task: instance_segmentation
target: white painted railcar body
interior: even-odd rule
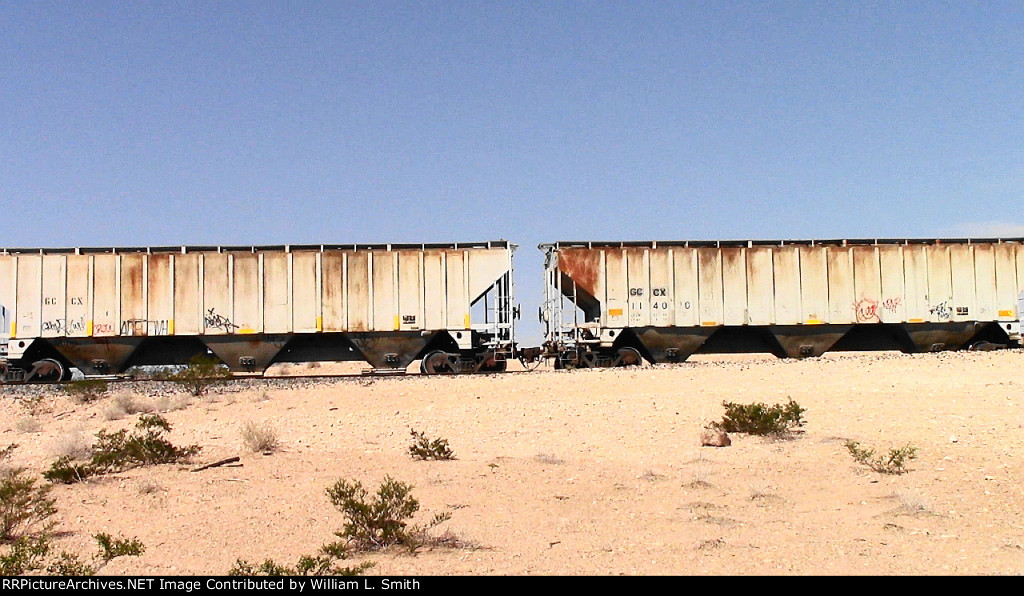
[[[829,240],[632,242],[559,242],[540,246],[546,253],[546,294],[543,309],[548,350],[584,359],[576,364],[608,363],[633,349],[654,362],[681,361],[696,352],[763,351],[791,357],[817,356],[828,350],[897,349],[908,352],[957,349],[965,346],[1019,342],[1021,304],[1024,298],[1024,240],[1000,239]]]
[[[119,373],[134,364],[178,363],[185,355],[210,350],[234,371],[261,372],[274,361],[366,359],[376,369],[402,369],[429,349],[466,358],[489,359],[485,366],[497,366],[493,357],[504,358],[514,344],[512,292],[512,256],[515,246],[503,241],[475,243],[426,244],[36,249],[0,249],[0,300],[5,313],[9,366],[26,366],[44,357],[91,374]]]

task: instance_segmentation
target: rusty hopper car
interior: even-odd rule
[[[1024,239],[846,240],[812,241],[564,242],[540,245],[546,253],[546,291],[540,317],[546,325],[545,354],[562,366],[611,366],[637,363],[642,358],[656,363],[685,361],[693,353],[766,352],[793,358],[816,356],[831,350],[896,350],[914,352],[1020,344],[1020,313],[1024,308]]]
[[[514,349],[512,256],[515,246],[503,241],[478,243],[426,244],[68,249],[0,249],[0,299],[5,317],[6,357],[1,364],[6,380],[65,380],[74,366],[88,376],[118,374],[135,365],[181,364],[196,355],[212,353],[233,371],[261,373],[274,362],[364,360],[377,370],[402,370],[419,358],[425,372],[501,371]]]

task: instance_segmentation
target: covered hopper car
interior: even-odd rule
[[[764,352],[797,359],[840,350],[895,350],[913,352],[1020,345],[1020,314],[1024,309],[1024,239],[918,239],[902,240],[681,241],[677,242],[558,242],[539,246],[545,253],[545,290],[540,315],[546,331],[542,347],[517,346],[512,261],[515,246],[505,241],[443,244],[317,245],[218,247],[27,249],[0,249],[0,382],[50,382],[68,379],[73,367],[87,376],[119,374],[134,366],[184,364],[197,355],[213,355],[235,373],[263,373],[272,363],[352,360],[369,362],[372,371],[403,371],[417,359],[424,374],[504,371],[509,359],[553,361],[556,367],[598,367],[685,361],[693,353]]]
[[[672,242],[558,242],[539,246],[545,253],[545,297],[540,314],[545,327],[544,355],[556,359],[557,366],[590,367],[630,364],[645,360],[657,363],[685,361],[693,353],[762,352],[793,358],[816,356],[831,350],[897,350],[909,352],[1020,345],[1020,314],[1024,306],[1024,239],[934,239],[924,240],[694,241]]]
[[[41,382],[67,379],[73,366],[88,376],[118,374],[133,366],[181,364],[198,355],[213,354],[235,373],[261,373],[275,362],[365,360],[376,370],[401,370],[420,358],[423,372],[501,371],[514,349],[512,254],[516,246],[503,241],[475,243],[424,244],[134,248],[0,249],[0,313],[5,319],[0,358],[0,380]]]

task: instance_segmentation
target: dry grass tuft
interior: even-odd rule
[[[709,462],[701,457],[695,460],[696,465],[693,473],[694,477],[692,481],[685,486],[692,488],[709,488],[714,485],[710,482],[711,472],[710,462]]]
[[[139,494],[144,495],[159,493],[165,490],[161,485],[151,480],[142,479],[138,482],[136,487]]]
[[[88,459],[92,453],[92,438],[85,433],[84,429],[80,428],[75,428],[66,433],[54,438],[47,448],[49,455],[56,458],[67,457],[74,461]]]
[[[770,486],[760,484],[758,485],[751,486],[750,491],[750,500],[754,501],[775,499],[779,498],[771,490]]]
[[[125,394],[121,394],[114,397],[103,409],[103,415],[105,419],[111,421],[121,419],[127,416],[142,413],[152,413],[156,409],[153,403],[135,396]]]
[[[697,545],[696,550],[706,550],[717,549],[721,548],[725,546],[725,540],[720,539],[703,540],[701,543]]]
[[[18,419],[15,424],[15,428],[18,432],[28,434],[40,432],[41,428],[41,423],[35,417],[27,416]]]
[[[421,547],[441,549],[447,549],[473,551],[490,549],[475,541],[465,539],[461,537],[449,530],[447,530],[435,537],[426,536]]]
[[[711,514],[707,514],[696,517],[696,520],[715,525],[730,527],[739,525],[739,522],[733,519],[724,517],[709,515]]]
[[[47,447],[47,452],[51,457],[58,458],[70,458],[75,461],[82,460],[87,460],[92,454],[92,438],[85,433],[81,428],[76,428],[58,436],[54,437]]]
[[[896,490],[892,497],[900,503],[899,511],[910,515],[927,514],[931,513],[931,506],[928,500],[922,495],[915,491],[906,489]]]
[[[155,411],[164,413],[186,409],[191,403],[190,397],[183,395],[171,395],[167,396],[161,396],[155,399],[154,406]]]
[[[656,473],[652,470],[648,469],[638,476],[638,479],[644,480],[652,482],[662,480],[666,478],[664,475]]]
[[[276,431],[269,423],[259,424],[252,422],[248,422],[243,427],[241,431],[243,443],[246,448],[253,452],[270,453],[277,451],[280,447],[280,443]]]

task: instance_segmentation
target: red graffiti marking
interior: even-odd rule
[[[878,313],[878,302],[870,299],[862,299],[855,304],[856,318],[857,322],[879,322],[880,320]]]

